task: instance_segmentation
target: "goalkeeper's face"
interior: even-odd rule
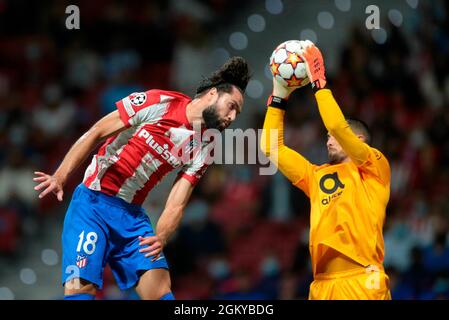
[[[349,161],[349,157],[348,156],[339,143],[333,136],[328,133],[327,138],[327,142],[328,156],[330,164],[337,164]],[[353,132],[358,135],[356,136],[364,142],[366,142],[366,139],[364,135],[359,133],[357,131]]]
[[[328,134],[327,137],[328,137],[327,142],[328,156],[330,164],[336,164],[344,162],[347,158],[348,156],[338,142],[332,135]]]

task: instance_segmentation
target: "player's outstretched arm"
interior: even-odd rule
[[[262,151],[279,169],[291,182],[303,190],[308,195],[308,180],[314,166],[299,153],[285,146],[284,141],[284,116],[288,97],[295,88],[286,88],[275,79],[273,79],[273,93],[270,97],[267,104],[268,106],[261,136],[260,147]]]
[[[324,60],[322,55],[319,49],[309,41],[303,41],[303,51],[299,53],[306,64],[307,73],[313,88],[317,102],[320,115],[327,130],[339,143],[343,149],[355,164],[359,165],[367,160],[370,152],[369,147],[361,140],[354,133],[347,122],[340,108],[334,98],[331,91],[326,88],[327,81],[326,80]]]
[[[36,177],[33,180],[39,183],[34,189],[39,191],[44,190],[39,194],[39,198],[43,198],[52,191],[60,202],[63,200],[63,187],[71,173],[79,166],[96,146],[102,141],[109,137],[118,133],[126,128],[124,123],[121,119],[118,111],[114,111],[102,118],[83,135],[79,138],[66,155],[58,168],[53,175],[51,175],[41,172],[35,172]]]
[[[152,261],[156,260],[159,256],[168,240],[177,228],[183,215],[184,210],[189,200],[194,188],[191,182],[183,178],[179,178],[174,184],[168,198],[164,209],[157,223],[155,236],[143,238],[139,236],[141,246],[146,245],[148,246],[139,251],[145,253],[145,257],[153,256]]]

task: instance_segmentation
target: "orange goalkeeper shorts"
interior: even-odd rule
[[[325,273],[317,274],[314,280],[310,286],[309,296],[309,300],[391,300],[391,296],[389,286],[389,279],[385,272],[376,267],[369,267],[340,272]]]

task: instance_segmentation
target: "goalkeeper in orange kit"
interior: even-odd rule
[[[381,152],[369,146],[370,140],[369,130],[363,122],[356,120],[346,120],[343,115],[331,92],[326,86],[325,68],[322,55],[318,48],[309,41],[301,41],[302,49],[299,54],[306,64],[308,76],[313,88],[322,120],[328,131],[327,147],[330,163],[322,165],[314,165],[298,153],[285,146],[283,138],[283,121],[289,95],[295,88],[287,88],[274,79],[273,92],[269,99],[261,142],[261,149],[289,180],[309,197],[311,205],[309,247],[311,256],[314,279],[310,287],[309,299],[391,299],[388,277],[383,269],[384,247],[382,231],[390,190],[390,169],[388,161]]]

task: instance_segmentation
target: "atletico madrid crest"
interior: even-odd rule
[[[86,256],[78,255],[77,254],[77,258],[76,265],[80,268],[82,268],[86,266],[88,261]]]

